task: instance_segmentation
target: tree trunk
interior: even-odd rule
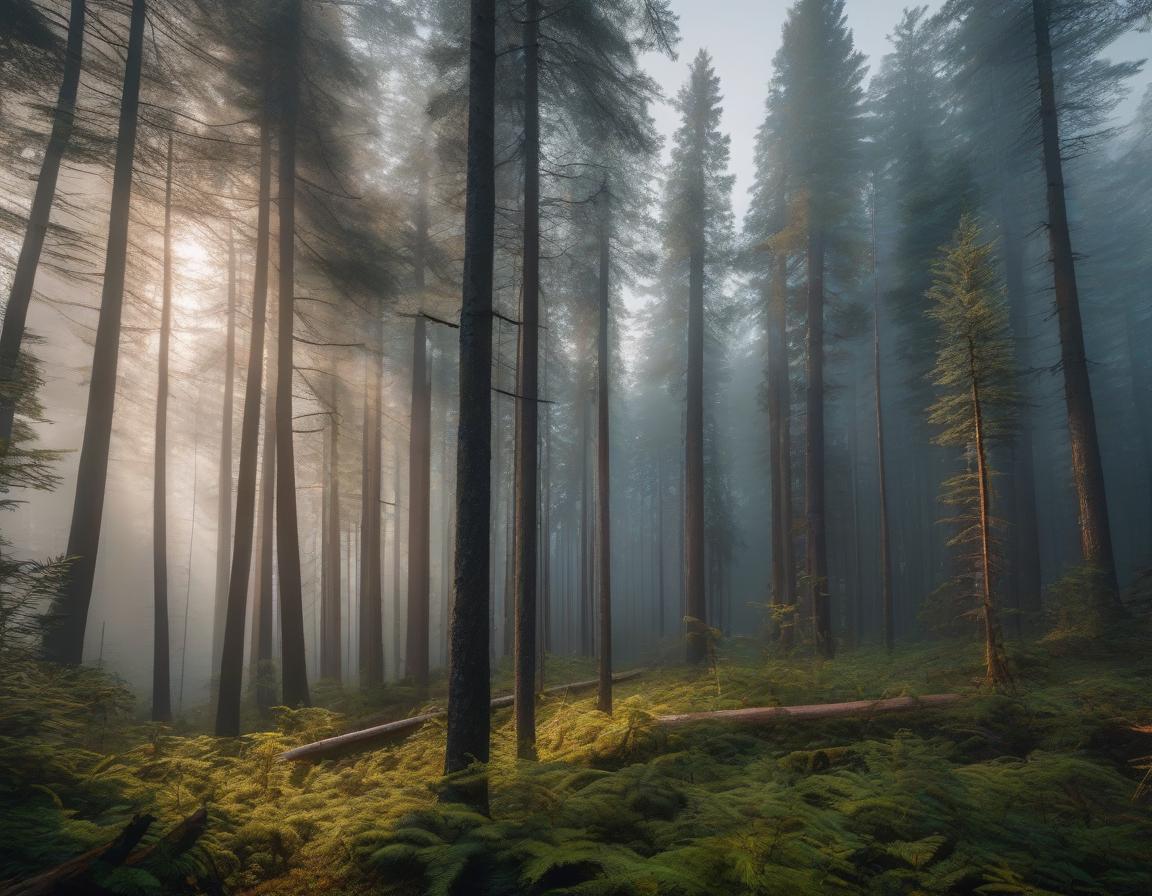
[[[656,589],[657,630],[661,641],[666,633],[665,573],[664,534],[664,486],[662,457],[657,457],[657,478],[656,483],[657,493],[655,497],[656,527],[656,560],[657,566]]]
[[[81,71],[86,10],[86,0],[71,0],[65,61],[51,132],[42,163],[8,301],[5,307],[0,338],[0,453],[7,452],[12,436],[16,405],[19,397],[19,358],[37,271],[47,232],[62,160],[70,142],[75,118],[76,99]]]
[[[591,403],[583,388],[585,370],[581,364],[576,400],[580,406],[580,427],[577,446],[580,460],[580,524],[579,565],[577,571],[576,595],[579,616],[580,654],[590,658],[594,652],[591,612],[590,613],[592,584],[591,567],[592,502],[587,447],[591,437],[590,413]]]
[[[233,234],[229,225],[228,248],[228,302],[221,440],[218,474],[218,492],[216,566],[212,667],[218,669],[221,655],[230,576],[230,553],[232,545],[232,526],[234,379],[236,344],[235,312],[236,308],[236,260]]]
[[[460,334],[460,402],[457,461],[456,568],[456,600],[453,608],[445,773],[464,772],[473,762],[488,763],[490,744],[489,590],[491,474],[491,343],[495,215],[495,0],[471,0],[471,30],[469,80],[468,165],[465,228],[465,263]],[[462,781],[442,792],[446,801],[462,800],[486,812],[488,804],[487,777]]]
[[[393,439],[393,496],[392,579],[392,598],[394,619],[393,632],[393,652],[394,674],[397,679],[403,676],[406,636],[406,624],[402,625],[401,608],[404,604],[401,582],[401,533],[400,526],[402,501],[401,484],[401,458],[399,440],[398,436]]]
[[[281,100],[279,131],[279,300],[276,505],[277,509],[277,554],[279,575],[282,648],[281,652],[283,701],[289,707],[310,705],[307,677],[293,435],[293,407],[294,261],[297,131],[299,107],[299,52],[301,23],[301,0],[288,0],[283,24],[286,44],[282,65]]]
[[[153,684],[151,717],[153,721],[166,722],[171,720],[170,645],[168,591],[167,534],[167,413],[169,390],[169,354],[171,337],[172,299],[172,237],[171,233],[172,203],[173,143],[169,135],[167,146],[164,211],[162,305],[158,352],[158,379],[155,424],[153,514],[154,618]]]
[[[119,343],[125,281],[129,222],[146,8],[145,0],[133,0],[120,110],[99,323],[97,329],[87,407],[86,422],[77,475],[77,485],[66,555],[74,559],[55,605],[43,645],[46,658],[69,665],[78,665],[82,661],[85,632],[93,585],[102,518],[116,390]]]
[[[552,484],[551,480],[552,462],[551,404],[545,404],[543,408],[544,416],[542,443],[542,493],[541,510],[542,518],[540,527],[542,543],[541,548],[540,579],[541,595],[537,681],[537,689],[542,691],[545,681],[545,657],[554,651],[552,617]],[[543,382],[542,393],[547,401],[549,394],[549,368],[550,350],[547,325],[544,330]]]
[[[790,409],[787,329],[787,257],[781,250],[775,250],[771,265],[770,295],[768,301],[768,391],[770,439],[769,453],[772,496],[771,520],[772,532],[772,602],[775,608],[781,644],[786,648],[791,646],[795,614],[782,608],[794,606],[795,600],[791,570],[793,560],[792,543],[790,449],[786,419]]]
[[[981,593],[985,640],[985,652],[987,679],[988,684],[997,688],[1004,686],[1009,680],[1001,633],[994,606],[994,570],[991,525],[990,486],[980,389],[975,372],[974,349],[969,344],[969,355],[971,368],[973,423],[978,483],[978,516],[982,584]]]
[[[430,603],[430,490],[431,468],[431,391],[429,379],[426,322],[423,316],[418,314],[414,320],[410,424],[409,479],[408,585],[406,630],[405,675],[421,690],[426,689],[429,681]]]
[[[1019,610],[1033,619],[1039,614],[1042,604],[1041,594],[1042,588],[1039,531],[1037,515],[1032,423],[1030,402],[1024,399],[1017,411],[1017,434],[1011,447],[1011,475],[1003,490],[1012,514],[1012,545],[1015,562],[1012,568],[1013,590]],[[1005,179],[1001,184],[1001,204],[1000,217],[1003,256],[1017,371],[1024,376],[1032,365],[1029,347],[1027,296],[1024,272],[1023,244],[1020,236],[1016,209],[1019,204],[1013,185]]]
[[[878,269],[878,243],[877,239],[875,197],[874,193],[872,213],[872,246],[874,291],[873,314],[873,374],[875,390],[875,416],[878,486],[880,584],[884,646],[890,651],[894,648],[895,637],[889,516],[882,383],[882,357],[880,283]]]
[[[262,716],[267,716],[276,699],[277,692],[274,663],[275,602],[276,598],[275,545],[276,441],[277,437],[276,408],[278,391],[277,372],[278,364],[277,339],[268,337],[266,341],[267,351],[263,450],[262,448],[259,522],[260,536],[257,627],[253,652],[253,664],[256,671],[256,694],[257,704]],[[268,303],[266,332],[270,334],[278,331],[278,317],[276,303]]]
[[[1098,605],[1108,614],[1114,614],[1120,609],[1119,596],[1102,463],[1084,341],[1074,256],[1067,211],[1057,111],[1049,17],[1049,0],[1032,0],[1039,85],[1044,167],[1047,181],[1048,229],[1055,288],[1056,306],[1072,456],[1073,475],[1079,502],[1080,537],[1084,562],[1098,574],[1100,582]]]
[[[599,314],[597,348],[597,483],[598,487],[597,510],[598,521],[597,536],[599,633],[598,692],[598,709],[605,713],[612,713],[612,620],[610,494],[610,442],[609,391],[611,371],[609,340],[611,285],[611,196],[606,179],[600,195],[599,246]]]
[[[523,276],[518,375],[515,490],[515,715],[518,758],[536,759],[535,707],[537,648],[537,579],[539,472],[539,401],[540,198],[539,39],[540,0],[526,0],[523,31],[524,75],[524,161]]]
[[[248,588],[252,563],[256,500],[257,467],[267,310],[270,242],[271,136],[268,110],[265,106],[260,123],[260,159],[255,263],[250,338],[242,422],[235,525],[221,651],[216,723],[216,736],[238,736],[240,732],[240,712],[243,678],[244,629]],[[270,654],[271,606],[270,594],[265,605],[264,576],[270,576],[270,569],[257,575],[257,604],[253,617],[254,638],[252,658],[257,670],[257,694],[262,710],[272,703],[261,684],[265,671],[260,668],[262,662],[269,663],[272,657],[262,655],[262,646],[267,638],[267,653]],[[264,463],[270,465],[274,463],[272,427],[265,432]],[[264,483],[269,525],[271,520],[270,474]],[[261,520],[261,543],[271,539],[271,532]]]
[[[824,405],[824,275],[825,253],[824,234],[818,225],[812,224],[808,238],[808,293],[806,483],[808,572],[815,640],[818,651],[825,657],[831,658],[835,653],[828,576],[826,529],[825,436]]]
[[[336,376],[333,371],[330,401],[330,423],[328,438],[325,483],[324,519],[322,527],[322,563],[320,678],[338,682],[342,675],[341,631],[341,531],[339,473],[339,388]]]
[[[685,579],[686,653],[688,663],[698,664],[704,661],[707,651],[706,629],[708,624],[705,575],[704,416],[703,412],[705,255],[706,245],[702,186],[699,186],[698,224],[692,238],[689,265],[686,416],[684,569]]]
[[[382,515],[381,497],[382,474],[381,465],[383,348],[379,322],[373,320],[369,325],[372,332],[370,366],[371,372],[365,397],[362,454],[361,514],[360,543],[359,673],[361,687],[376,687],[384,682],[383,608],[382,597]]]

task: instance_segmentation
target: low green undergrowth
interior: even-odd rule
[[[277,710],[274,728],[228,741],[135,723],[124,691],[96,672],[60,672],[25,662],[0,680],[0,880],[31,875],[112,838],[137,811],[153,813],[158,836],[203,804],[211,813],[207,835],[186,855],[110,876],[101,883],[113,893],[463,894],[1144,894],[1152,891],[1152,811],[1140,788],[1140,757],[1152,752],[1152,707],[1147,698],[1152,645],[1133,644],[1093,657],[1045,643],[1015,651],[1018,691],[1005,695],[980,693],[980,655],[968,645],[951,644],[886,653],[862,651],[829,662],[765,657],[751,645],[728,645],[714,671],[664,670],[618,686],[615,715],[596,713],[591,697],[547,698],[539,715],[539,763],[515,761],[510,712],[495,714],[491,817],[436,803],[445,730],[433,721],[400,745],[313,766],[277,762],[280,751],[347,728],[349,718],[406,714],[417,695],[398,692],[378,701],[334,693],[341,709]],[[970,695],[958,708],[875,719],[795,722],[753,730],[717,724],[665,732],[652,719],[662,713],[949,692]],[[581,668],[553,665],[553,681],[587,677]]]

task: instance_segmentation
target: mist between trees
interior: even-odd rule
[[[487,758],[491,668],[515,662],[518,753],[535,756],[535,698],[555,657],[598,658],[600,709],[612,711],[612,671],[644,664],[716,664],[716,644],[733,638],[818,655],[960,634],[982,639],[991,687],[1011,682],[1005,643],[1070,617],[1116,621],[1152,550],[1152,93],[1126,122],[1113,115],[1144,62],[1108,58],[1117,38],[1149,25],[1147,0],[949,0],[936,11],[911,7],[892,25],[889,53],[869,60],[855,49],[842,0],[798,0],[790,8],[767,84],[747,217],[735,220],[722,82],[666,0],[321,3],[310,0],[10,0],[0,6],[0,246],[7,306],[0,343],[0,482],[6,493],[0,651],[106,668],[127,679],[157,721],[185,718],[225,736],[262,723],[270,706],[324,704],[342,692],[405,681],[424,696],[448,674],[447,772]],[[681,59],[683,85],[666,92],[644,69],[654,53]],[[655,130],[653,108],[672,103],[680,124],[667,140]]]

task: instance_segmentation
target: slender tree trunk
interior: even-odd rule
[[[825,657],[833,657],[835,650],[832,628],[831,602],[829,593],[826,530],[825,433],[824,408],[824,277],[825,252],[824,233],[814,223],[808,236],[808,297],[806,491],[808,570],[814,629],[817,649]]]
[[[541,613],[539,663],[537,674],[537,690],[543,690],[545,682],[545,660],[547,655],[554,652],[552,617],[552,545],[552,446],[551,405],[544,404],[543,444],[541,522],[542,543],[541,558]],[[546,399],[550,395],[548,371],[550,356],[548,331],[546,327],[544,336],[545,342],[543,365],[543,394]]]
[[[81,71],[86,10],[86,0],[71,0],[65,61],[62,79],[54,112],[52,129],[45,152],[8,300],[4,310],[3,325],[0,335],[0,454],[7,452],[11,441],[16,407],[19,396],[19,359],[38,266],[47,232],[62,160],[70,142],[74,124],[76,100]]]
[[[609,390],[611,371],[609,348],[611,249],[611,195],[605,180],[600,197],[599,246],[599,312],[597,350],[597,481],[598,488],[597,511],[598,520],[597,535],[599,634],[598,693],[598,710],[611,714],[613,707],[612,680],[612,616],[610,498],[610,443]]]
[[[374,321],[369,325],[374,335],[370,362],[371,372],[365,397],[362,456],[360,554],[359,673],[362,687],[376,687],[384,682],[383,608],[382,595],[382,471],[381,467],[383,347],[379,323]]]
[[[661,640],[665,637],[666,631],[665,571],[664,536],[664,486],[662,458],[657,458],[657,492],[655,504],[656,512],[657,536],[656,556],[657,566],[657,629]]]
[[[771,522],[772,530],[772,602],[775,608],[778,636],[785,647],[791,645],[793,625],[791,619],[785,619],[783,608],[793,606],[795,601],[790,570],[792,562],[792,529],[790,503],[789,445],[786,436],[786,418],[789,412],[787,325],[787,258],[782,251],[776,250],[771,263],[771,281],[768,302],[768,391],[770,439],[769,453],[772,494]]]
[[[887,462],[885,444],[882,379],[882,343],[880,289],[875,199],[874,193],[872,213],[872,242],[874,291],[873,314],[873,374],[875,390],[875,416],[877,456],[880,566],[880,585],[884,644],[887,650],[892,651],[895,641],[894,610],[888,498],[887,489]]]
[[[704,462],[704,416],[703,411],[705,254],[706,250],[703,199],[703,186],[698,187],[700,197],[696,230],[693,235],[689,263],[688,325],[685,481],[685,615],[687,619],[687,661],[691,664],[700,664],[705,660],[707,651],[706,632],[708,617],[706,590]]]
[[[125,283],[129,222],[146,8],[145,0],[133,0],[117,135],[116,154],[99,323],[97,329],[84,434],[77,475],[77,486],[66,555],[74,559],[56,603],[44,641],[45,657],[64,664],[77,665],[82,661],[85,632],[93,585],[107,479],[109,451],[115,401],[120,331]]]
[[[592,527],[590,478],[588,470],[587,446],[590,440],[590,401],[581,387],[577,399],[580,403],[581,424],[578,446],[581,464],[581,487],[580,564],[578,574],[578,590],[581,656],[591,657],[594,651],[591,614],[590,610],[592,598],[591,553],[591,537]],[[580,373],[582,380],[584,371]]]
[[[253,653],[253,664],[256,671],[256,694],[257,704],[262,716],[266,716],[276,701],[277,690],[274,666],[274,647],[276,587],[275,560],[276,427],[277,381],[278,356],[275,338],[267,337],[266,342],[266,371],[267,387],[265,391],[264,436],[262,451],[259,520],[260,531],[258,609],[256,616],[258,623]],[[275,303],[268,303],[266,333],[276,333],[278,329],[278,316]]]
[[[250,338],[241,433],[234,542],[232,548],[220,666],[219,691],[215,731],[218,736],[237,736],[240,731],[240,710],[243,680],[243,653],[246,601],[252,564],[256,501],[257,467],[267,311],[269,267],[272,149],[268,110],[265,106],[260,123],[260,159],[255,263]],[[253,614],[252,661],[257,670],[257,695],[261,709],[265,711],[272,702],[261,683],[266,671],[260,664],[270,663],[271,599],[264,596],[265,576],[271,577],[270,568],[257,574],[257,605]],[[261,545],[272,538],[270,529],[272,497],[270,473],[266,470],[263,499],[268,506],[267,519],[261,519]],[[264,464],[274,465],[273,428],[268,426],[265,433]],[[262,647],[267,637],[267,655],[263,655]]]
[[[293,436],[293,415],[294,261],[297,131],[299,107],[299,52],[301,21],[301,0],[289,0],[284,15],[286,46],[281,62],[282,70],[279,140],[279,305],[277,423],[277,553],[279,572],[282,647],[281,652],[283,700],[287,706],[308,706],[310,701],[306,664],[300,553]]]
[[[401,607],[405,604],[401,582],[401,533],[400,526],[402,502],[401,497],[401,456],[398,436],[393,442],[393,527],[392,550],[392,597],[394,618],[393,637],[394,672],[397,679],[403,676],[406,638],[406,615],[402,616]],[[402,618],[405,622],[402,626]]]
[[[228,241],[228,300],[224,373],[224,397],[222,413],[221,445],[218,472],[218,502],[217,519],[216,574],[214,612],[212,668],[219,668],[227,608],[230,573],[230,553],[232,546],[232,479],[234,396],[234,379],[236,344],[235,312],[236,308],[236,261],[234,240],[230,225]]]
[[[518,758],[536,759],[535,713],[537,645],[537,579],[539,472],[539,388],[540,210],[539,27],[540,3],[536,0],[526,0],[523,34],[525,109],[524,158],[523,280],[519,353],[515,472],[515,714]]]
[[[320,678],[339,682],[342,674],[341,565],[341,539],[339,425],[339,386],[334,373],[332,378],[330,427],[328,433],[327,460],[326,465],[324,523],[322,527],[323,548],[322,565]]]
[[[1037,515],[1033,435],[1030,404],[1026,400],[1021,402],[1017,414],[1017,435],[1011,446],[1012,474],[1004,490],[1005,498],[1012,510],[1013,590],[1019,610],[1033,618],[1040,613],[1042,588],[1039,531]],[[1013,185],[1005,179],[1001,186],[1001,207],[1000,216],[1005,274],[1015,352],[1016,369],[1025,377],[1032,362],[1028,345],[1028,315],[1023,250],[1016,210],[1018,202]]]
[[[1061,366],[1063,371],[1072,457],[1073,475],[1079,502],[1080,537],[1084,562],[1100,576],[1099,604],[1107,614],[1119,612],[1119,595],[1102,463],[1084,341],[1074,256],[1067,212],[1051,46],[1049,0],[1032,0],[1039,84],[1044,166],[1047,180],[1048,228],[1061,347]]]
[[[445,773],[460,773],[475,762],[488,763],[490,744],[489,590],[491,471],[491,347],[495,206],[495,0],[472,0],[469,78],[468,166],[465,226],[465,264],[460,334],[460,403],[457,458],[456,573],[456,600],[453,608]],[[487,777],[482,776],[446,789],[442,798],[451,801],[461,800],[486,812],[488,804]]]
[[[990,477],[987,465],[987,451],[984,432],[981,398],[978,381],[973,369],[972,378],[972,399],[974,423],[974,433],[978,483],[978,503],[982,582],[982,613],[984,625],[987,679],[990,686],[1001,687],[1009,680],[999,624],[996,615],[994,601],[994,568],[992,552],[990,496]],[[972,349],[969,345],[969,356],[972,357]]]
[[[429,677],[430,605],[429,566],[430,562],[431,398],[428,363],[426,320],[418,314],[414,322],[410,426],[409,481],[408,583],[406,631],[405,675],[421,690],[427,688]]]
[[[172,300],[172,199],[173,141],[169,135],[167,146],[164,211],[162,306],[158,354],[158,375],[154,451],[153,529],[154,602],[154,637],[153,682],[151,717],[153,721],[166,722],[171,720],[170,646],[168,592],[167,531],[167,415],[169,387],[169,355],[171,336]]]

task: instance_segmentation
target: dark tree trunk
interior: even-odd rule
[[[594,652],[591,606],[592,602],[592,565],[591,536],[593,526],[591,508],[592,503],[587,448],[591,438],[590,414],[591,402],[581,387],[576,399],[580,404],[581,423],[578,447],[581,465],[580,548],[577,592],[580,628],[580,648],[582,656],[591,657]],[[583,380],[583,369],[580,375]]]
[[[524,158],[523,280],[519,353],[515,471],[515,715],[518,758],[535,759],[535,729],[537,602],[539,394],[540,203],[539,36],[539,0],[526,0],[523,34],[525,113]]]
[[[403,673],[403,663],[406,637],[406,626],[402,625],[401,608],[404,604],[401,583],[401,531],[400,527],[401,513],[401,464],[399,442],[398,436],[393,442],[393,484],[392,583],[392,598],[394,619],[393,632],[393,657],[395,678],[400,678]]]
[[[656,578],[657,628],[661,641],[666,634],[665,609],[666,605],[665,596],[665,571],[664,536],[664,487],[662,458],[657,458],[657,472],[655,504],[656,520],[656,552],[657,574]]]
[[[234,542],[232,548],[220,666],[219,691],[215,732],[219,736],[237,736],[240,732],[240,708],[243,685],[244,631],[247,598],[252,561],[256,503],[257,466],[267,310],[270,238],[271,138],[267,108],[260,121],[260,159],[255,263],[250,338],[241,433]],[[270,662],[271,656],[261,657],[261,646],[271,629],[271,599],[263,599],[264,575],[270,576],[270,569],[257,575],[257,603],[253,618],[254,636],[252,658],[257,668],[258,702],[266,709],[260,696],[261,662]],[[264,464],[274,464],[270,428],[265,435]],[[261,543],[272,537],[261,520]],[[272,494],[269,490],[263,497],[270,506]],[[270,483],[270,476],[265,482],[265,491]],[[270,655],[270,636],[266,649]]]
[[[547,654],[554,651],[552,619],[552,551],[551,480],[552,434],[550,404],[543,404],[544,417],[542,443],[542,477],[540,574],[540,586],[541,590],[537,680],[537,690],[543,690],[545,682],[545,661]],[[548,331],[546,323],[544,329],[543,381],[542,393],[547,401],[549,394],[549,348]]]
[[[365,398],[362,454],[360,553],[359,664],[360,683],[364,687],[376,687],[384,682],[383,608],[382,597],[381,440],[383,349],[379,322],[373,320],[370,325],[373,334],[369,364],[371,370]]]
[[[167,146],[164,211],[162,304],[158,352],[158,371],[154,450],[153,534],[154,598],[154,645],[152,702],[151,717],[153,721],[166,722],[171,720],[170,644],[168,594],[167,529],[167,413],[169,390],[169,361],[172,309],[172,199],[173,141],[169,135]]]
[[[981,614],[984,625],[987,684],[998,688],[1008,684],[1009,676],[994,599],[995,588],[992,538],[991,479],[988,463],[982,401],[979,383],[973,378],[971,393],[973,420],[974,449],[978,489],[978,520],[981,582]],[[969,369],[974,371],[977,365],[969,345]]]
[[[789,612],[787,619],[782,608],[795,605],[791,568],[793,563],[792,542],[791,491],[788,429],[786,419],[790,411],[787,333],[787,258],[781,250],[775,250],[771,265],[771,280],[768,304],[768,392],[770,440],[769,453],[772,496],[771,518],[772,532],[772,599],[779,628],[777,633],[784,647],[791,646],[794,614]]]
[[[77,475],[77,486],[66,555],[74,559],[56,604],[44,639],[45,657],[64,664],[78,665],[82,660],[87,617],[91,599],[102,519],[116,390],[119,343],[125,281],[129,222],[146,8],[145,0],[133,0],[118,127],[115,163],[99,323],[97,329],[87,407],[86,422]]]
[[[1021,613],[1034,620],[1041,610],[1041,566],[1030,402],[1024,400],[1017,411],[1017,434],[1011,446],[1011,474],[1003,487],[1004,500],[1011,512],[1010,538],[1015,561],[1012,565],[1013,592]],[[1029,350],[1028,314],[1023,249],[1016,209],[1019,201],[1012,184],[1006,178],[1001,184],[1001,205],[1000,218],[1003,256],[1017,371],[1024,377],[1032,364]],[[1022,618],[1017,615],[1017,626]]]
[[[293,436],[293,413],[294,263],[296,150],[299,106],[299,53],[301,21],[301,0],[289,0],[285,10],[284,30],[286,44],[281,62],[282,70],[279,140],[279,305],[277,423],[276,527],[281,619],[281,673],[284,704],[292,707],[310,705],[306,663]]]
[[[708,614],[706,591],[704,464],[704,416],[703,411],[705,254],[706,248],[702,183],[698,189],[697,222],[691,243],[689,265],[687,389],[686,417],[684,569],[685,575],[685,615],[687,619],[687,661],[691,664],[700,664],[706,658]],[[697,176],[702,182],[704,175],[702,170]]]
[[[341,603],[341,543],[339,469],[339,395],[337,378],[333,372],[331,394],[325,481],[322,561],[320,678],[338,682],[342,676],[341,640],[342,636]]]
[[[489,570],[490,561],[491,443],[491,347],[495,206],[495,0],[472,0],[469,78],[468,167],[465,227],[465,264],[460,334],[460,404],[457,460],[456,571],[456,600],[453,608],[445,773],[463,772],[474,762],[487,763],[490,749]],[[470,782],[461,781],[444,791],[445,800],[462,800],[487,812],[488,800],[487,778],[483,776]]]
[[[1047,181],[1048,231],[1054,277],[1056,306],[1072,456],[1073,476],[1078,497],[1081,546],[1085,564],[1094,569],[1100,578],[1099,606],[1109,613],[1116,613],[1120,605],[1102,462],[1098,439],[1079,302],[1075,263],[1067,211],[1054,78],[1048,0],[1032,0],[1039,85],[1044,167]]]
[[[430,603],[430,500],[431,458],[431,391],[429,379],[426,322],[419,313],[414,321],[410,424],[409,481],[408,583],[406,628],[405,675],[420,689],[426,689],[429,679]]]
[[[876,225],[875,195],[873,197],[872,220],[872,246],[874,291],[873,314],[873,373],[875,392],[875,417],[878,483],[878,513],[880,561],[880,586],[884,645],[889,652],[894,648],[895,636],[888,496],[887,491],[887,464],[885,442],[882,381],[882,360],[880,284],[878,268],[878,247]]]
[[[599,312],[597,350],[597,486],[597,536],[599,635],[598,688],[598,709],[605,713],[612,713],[612,619],[610,503],[609,385],[611,372],[609,351],[611,247],[611,196],[605,181],[600,198],[599,245]]]
[[[74,124],[76,99],[81,71],[86,10],[86,0],[71,0],[65,63],[50,135],[42,163],[8,301],[5,307],[0,335],[0,452],[7,452],[11,440],[19,386],[19,358],[37,271],[47,232],[62,160],[70,142]]]
[[[276,449],[277,431],[276,420],[278,355],[276,345],[277,339],[270,336],[265,340],[267,346],[264,427],[261,467],[259,522],[260,536],[258,562],[257,591],[258,611],[255,615],[257,622],[253,647],[253,662],[256,673],[256,701],[261,714],[266,717],[278,698],[274,666],[275,601],[276,597],[275,554]],[[269,335],[278,331],[278,315],[275,302],[268,304],[266,330]]]
[[[219,668],[225,623],[230,574],[230,553],[232,546],[232,473],[234,398],[236,285],[236,262],[234,238],[230,227],[228,247],[228,301],[221,440],[218,474],[218,486],[217,535],[212,668]]]
[[[824,275],[825,253],[824,236],[818,225],[813,224],[808,237],[808,296],[806,472],[806,500],[808,571],[815,639],[818,651],[825,657],[833,657],[835,650],[832,628],[831,602],[829,593],[826,532],[825,434],[824,407]]]

